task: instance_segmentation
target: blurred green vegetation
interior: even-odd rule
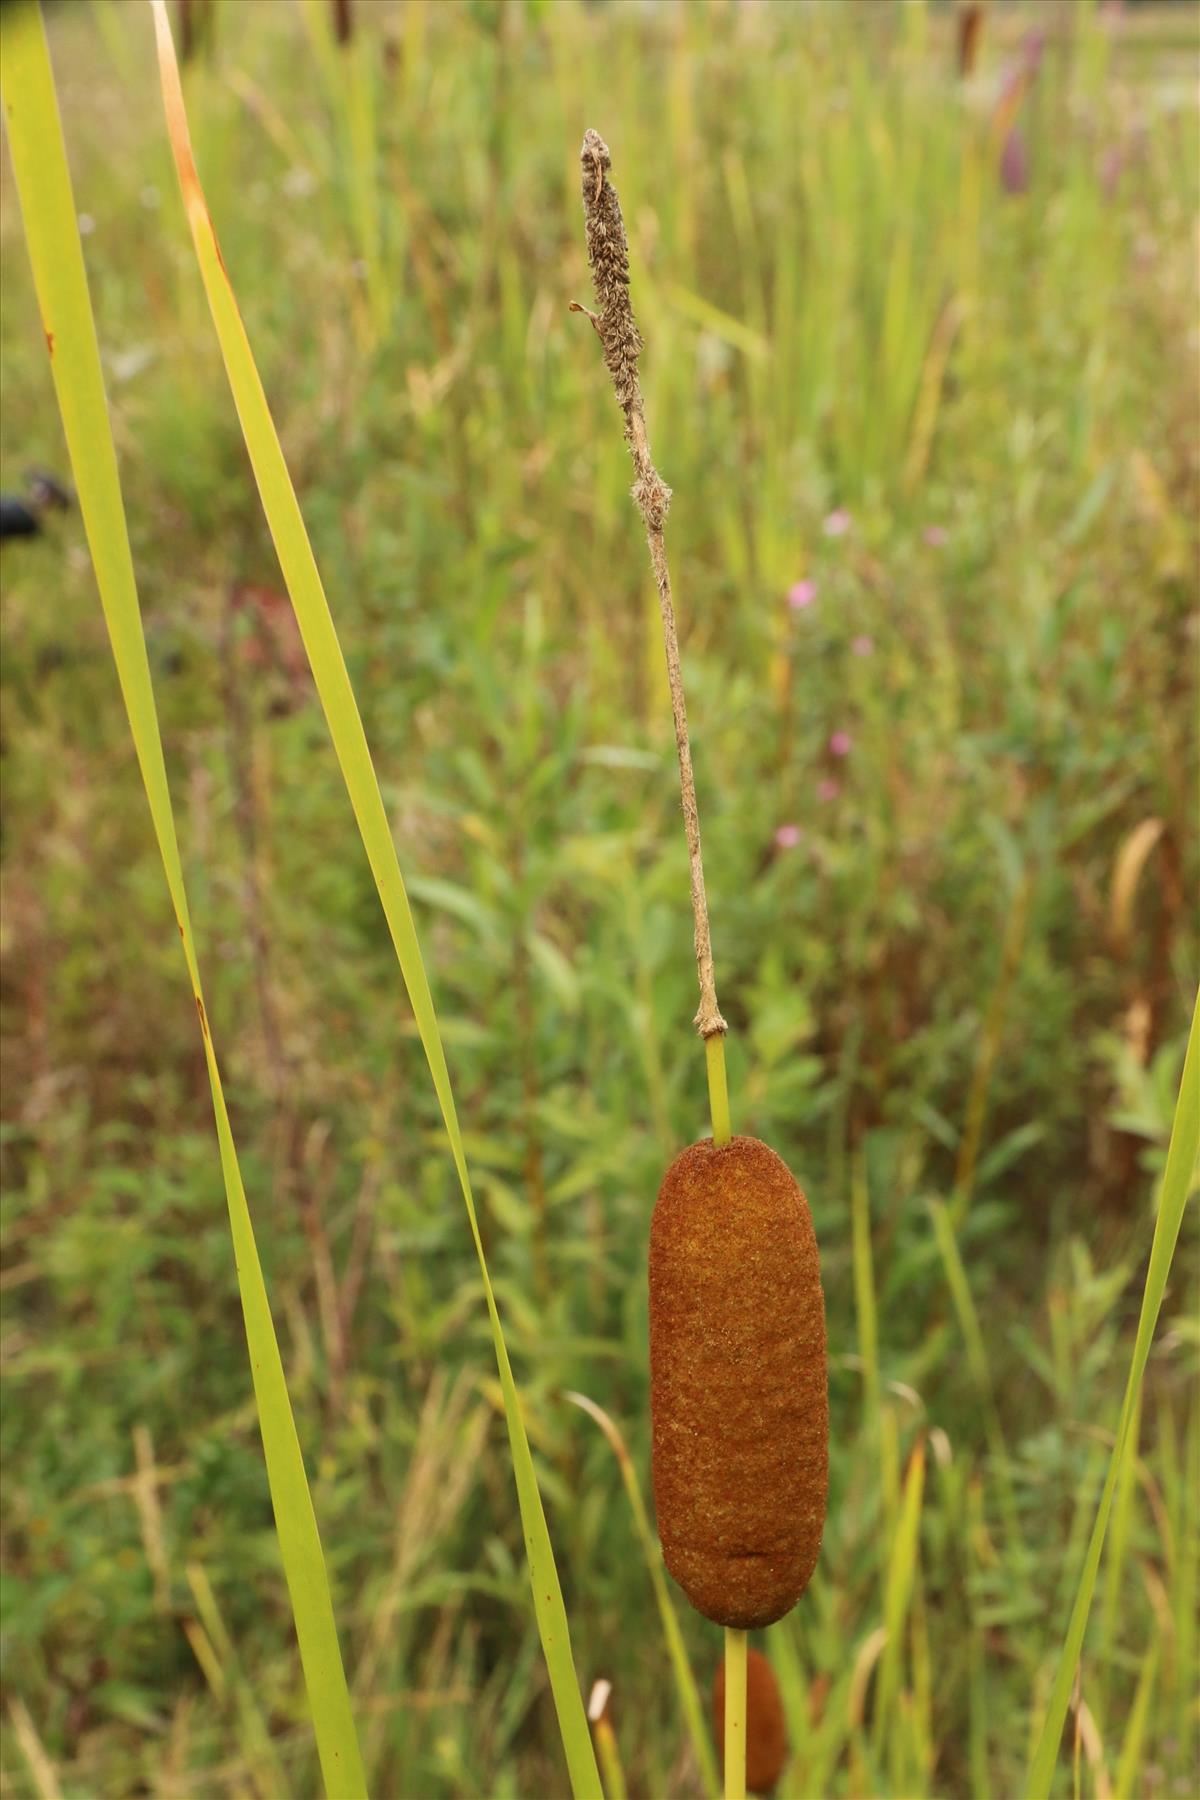
[[[595,1399],[619,1424],[648,1489],[643,1258],[650,1205],[669,1156],[706,1129],[683,846],[657,615],[616,412],[592,332],[566,305],[587,298],[576,155],[585,124],[607,136],[628,224],[655,459],[676,491],[670,526],[736,1127],[771,1141],[809,1191],[822,1245],[831,1341],[832,1491],[823,1562],[801,1609],[765,1636],[790,1708],[793,1796],[1019,1792],[1115,1428],[1195,972],[1196,22],[1187,9],[990,8],[974,74],[959,79],[954,15],[931,8],[493,3],[356,6],[352,44],[334,47],[326,6],[222,3],[186,75],[197,157],[340,628],[422,927],[585,1683],[607,1676],[631,1793],[691,1795],[699,1784],[617,1459],[564,1389]],[[492,1355],[467,1228],[392,953],[280,585],[200,289],[163,132],[148,13],[106,4],[51,9],[51,35],[209,1006],[331,1570],[373,1792],[382,1796],[561,1795],[565,1785],[529,1600]],[[203,1061],[77,514],[3,551],[3,1794],[64,1796],[311,1794],[317,1777],[256,1432]],[[1194,1214],[1146,1389],[1137,1482],[1121,1494],[1060,1776],[1084,1792],[1187,1793],[1195,1775],[1200,1447]],[[0,481],[64,456],[7,164],[3,166]],[[700,1684],[712,1678],[720,1634],[680,1607]]]

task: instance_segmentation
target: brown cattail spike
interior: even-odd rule
[[[739,1135],[722,1148],[705,1139],[681,1153],[662,1182],[651,1225],[649,1265],[650,1360],[654,1487],[659,1533],[667,1567],[699,1612],[721,1625],[742,1630],[775,1622],[794,1606],[812,1575],[821,1542],[827,1490],[828,1430],[825,1317],[816,1241],[806,1199],[787,1167],[765,1144]]]
[[[789,1750],[782,1699],[772,1667],[767,1658],[757,1650],[748,1648],[747,1657],[746,1787],[751,1794],[769,1794],[779,1780],[787,1761]],[[719,1758],[724,1762],[726,1669],[723,1658],[714,1679],[713,1712],[716,1744]]]
[[[960,77],[967,80],[974,72],[978,58],[984,23],[984,8],[982,0],[973,0],[960,9],[957,22],[958,70]]]

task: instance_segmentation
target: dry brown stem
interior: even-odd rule
[[[638,373],[638,357],[643,346],[630,303],[628,246],[617,194],[610,179],[611,157],[607,146],[594,129],[586,130],[581,153],[582,185],[588,255],[600,314],[575,305],[590,318],[603,346],[604,356],[625,421],[625,435],[637,474],[631,494],[642,511],[660,604],[679,765],[683,812],[688,846],[700,1004],[695,1021],[700,1035],[707,1039],[728,1029],[718,1008],[702,861],[698,811],[664,529],[672,492],[656,471],[651,455]]]

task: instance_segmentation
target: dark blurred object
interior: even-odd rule
[[[199,49],[210,54],[214,44],[216,15],[214,0],[178,0],[179,36],[180,61],[189,62]]]
[[[40,535],[42,514],[50,510],[64,510],[72,504],[69,491],[49,472],[39,468],[32,468],[26,472],[26,495],[0,494],[0,540]]]
[[[787,1762],[789,1750],[782,1701],[773,1669],[765,1656],[753,1648],[747,1648],[746,1788],[748,1793],[767,1794],[775,1787]],[[725,1662],[723,1657],[714,1679],[713,1698],[714,1729],[719,1758],[724,1762],[725,1702]]]
[[[351,0],[332,0],[334,17],[334,31],[337,42],[342,45],[348,45],[352,39],[353,25]]]
[[[53,473],[38,466],[32,466],[26,470],[26,483],[31,503],[39,512],[53,509],[66,511],[71,507],[73,497],[70,491]]]
[[[957,23],[957,39],[958,71],[961,78],[966,79],[973,75],[978,59],[982,40],[985,14],[984,0],[971,0],[959,11]]]
[[[37,535],[40,530],[38,519],[22,500],[12,495],[0,494],[0,540]]]

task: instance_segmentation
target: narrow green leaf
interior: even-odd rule
[[[1013,1545],[1020,1544],[1021,1536],[1016,1498],[1012,1483],[1002,1429],[997,1408],[985,1341],[957,1240],[951,1211],[942,1201],[931,1197],[927,1202],[937,1246],[967,1352],[967,1363],[984,1407],[984,1422],[994,1460],[1007,1531]]]
[[[1113,1800],[1133,1800],[1139,1789],[1139,1778],[1144,1772],[1144,1743],[1147,1720],[1158,1671],[1160,1648],[1156,1639],[1151,1642],[1144,1655],[1141,1672],[1129,1718],[1112,1791]]]
[[[1135,1513],[1135,1498],[1137,1491],[1137,1454],[1140,1431],[1142,1395],[1138,1393],[1130,1426],[1130,1454],[1124,1459],[1116,1487],[1100,1611],[1100,1655],[1103,1668],[1103,1691],[1106,1697],[1120,1623],[1120,1606]]]
[[[1032,1762],[1027,1788],[1028,1800],[1047,1800],[1088,1620],[1118,1478],[1127,1457],[1137,1453],[1131,1425],[1136,1412],[1155,1327],[1160,1312],[1188,1197],[1194,1180],[1200,1133],[1200,996],[1193,1017],[1163,1179],[1132,1360],[1115,1443],[1060,1656],[1051,1695]]]
[[[441,1109],[476,1250],[498,1366],[537,1619],[572,1788],[578,1800],[601,1800],[600,1778],[572,1658],[567,1617],[521,1409],[487,1265],[442,1040],[417,934],[359,711],[306,529],[196,170],[176,60],[163,0],[153,0],[161,81],[168,128],[198,262],[256,482],[341,770],[388,924]]]
[[[851,1185],[852,1245],[853,1278],[859,1349],[863,1379],[863,1421],[866,1431],[875,1430],[881,1408],[876,1295],[873,1268],[868,1184],[864,1156],[858,1155],[854,1160]]]
[[[912,1452],[906,1477],[898,1526],[890,1557],[884,1592],[884,1620],[885,1638],[876,1693],[875,1754],[881,1760],[887,1743],[887,1728],[899,1688],[903,1657],[904,1634],[917,1573],[925,1467],[925,1447],[919,1443]]]
[[[0,21],[4,105],[12,163],[68,451],[117,670],[195,999],[209,1075],[266,1468],[325,1784],[331,1797],[366,1796],[365,1780],[350,1706],[319,1535],[237,1159],[203,998],[167,781],[97,342],[43,21],[37,5],[5,6]]]

